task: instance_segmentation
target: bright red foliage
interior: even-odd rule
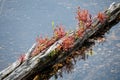
[[[76,13],[77,13],[76,19],[77,19],[79,23],[77,24],[81,24],[80,23],[81,20],[86,27],[87,27],[91,26],[91,22],[92,22],[91,16],[88,11],[89,10],[81,10],[79,6],[78,9]],[[80,26],[81,25],[79,25],[79,26]]]
[[[37,37],[36,41],[37,41],[36,47],[35,47],[34,51],[33,51],[31,56],[34,56],[39,54],[39,53],[47,48],[55,42],[56,40],[54,37],[50,39],[49,39],[46,37],[47,38]]]
[[[32,56],[38,55],[42,50],[46,49],[46,45],[36,45],[36,46],[33,52],[32,51]]]
[[[47,36],[46,38],[38,37],[37,36],[36,41],[38,44],[45,44],[48,40]]]
[[[50,46],[57,40],[61,38],[66,35],[66,33],[62,25],[58,26],[54,29],[54,37],[51,38],[51,39],[39,37],[36,38],[36,41],[37,43],[35,48],[31,55],[32,56],[38,55],[40,52],[44,50]]]
[[[56,40],[56,38],[52,37],[47,43],[46,45],[49,46],[53,44]]]
[[[68,48],[69,50],[72,46],[73,48],[73,44],[75,40],[76,39],[72,36],[68,36],[67,38],[66,36],[62,44],[62,47],[64,51],[68,51]]]
[[[84,29],[83,28],[79,28],[76,32],[76,36],[78,37],[82,37],[83,35]]]
[[[47,48],[47,44],[49,41],[50,40],[46,37],[47,38],[37,37],[36,40],[37,43],[35,48],[34,51],[33,51],[31,56],[34,56],[38,54],[43,50]]]
[[[58,26],[54,29],[54,36],[58,39],[63,38],[61,37],[65,36],[66,33],[65,30],[62,25]]]
[[[104,13],[100,12],[99,12],[97,16],[97,17],[101,23],[103,23],[107,17]]]

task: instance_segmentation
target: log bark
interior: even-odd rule
[[[86,31],[85,32],[83,37],[82,38],[78,38],[73,45],[73,47],[66,52],[59,52],[55,54],[52,56],[50,56],[51,52],[56,49],[59,45],[60,44],[63,42],[64,37],[57,41],[55,43],[45,50],[41,52],[41,53],[34,57],[30,57],[30,55],[34,49],[36,45],[36,43],[34,44],[33,45],[30,49],[26,54],[26,60],[22,63],[21,64],[18,60],[12,64],[12,65],[0,72],[0,80],[24,80],[34,74],[39,71],[43,71],[46,68],[52,65],[65,59],[66,57],[66,56],[70,55],[73,50],[74,52],[77,48],[81,47],[85,40],[86,40],[101,28],[105,27],[105,25],[110,23],[115,20],[119,17],[120,17],[120,3],[112,3],[108,9],[103,12],[108,16],[106,20],[102,23],[97,19],[96,18],[93,20],[92,27]],[[68,36],[73,35],[74,35],[75,31],[74,31],[68,34],[70,35]]]

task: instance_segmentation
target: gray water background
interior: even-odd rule
[[[77,26],[77,22],[75,19],[75,13],[78,6],[82,7],[81,8],[89,10],[90,13],[94,16],[100,11],[102,11],[106,9],[112,2],[120,2],[119,0],[50,0],[0,0],[0,71],[7,67],[8,66],[16,60],[20,55],[25,53],[32,45],[35,41],[35,38],[39,35],[48,36],[52,36],[52,31],[51,22],[54,21],[56,26],[56,24],[62,24],[65,26],[66,30],[75,29],[76,24]],[[98,44],[97,42],[93,48],[95,54],[94,55],[89,57],[86,61],[81,60],[76,63],[73,70],[71,74],[64,73],[62,78],[59,77],[58,80],[120,80],[120,23],[119,23],[114,26],[113,26],[109,32],[105,34],[106,41],[103,43]],[[51,80],[54,80],[54,77],[52,77]]]

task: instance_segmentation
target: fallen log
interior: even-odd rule
[[[71,54],[71,52],[75,51],[77,48],[81,47],[85,40],[86,40],[91,36],[97,31],[101,28],[102,28],[106,25],[110,23],[116,19],[120,17],[120,3],[112,3],[108,9],[104,11],[104,14],[107,16],[105,20],[102,23],[99,19],[95,18],[94,18],[90,28],[85,30],[82,36],[83,37],[76,38],[75,41],[70,49],[66,51],[58,51],[54,52],[59,45],[61,45],[66,37],[67,36],[75,36],[76,32],[76,30],[71,32],[67,35],[66,35],[60,39],[58,40],[53,44],[46,49],[42,51],[37,55],[33,57],[30,57],[30,56],[34,49],[36,45],[36,43],[33,45],[27,53],[25,57],[25,61],[23,62],[21,62],[18,60],[12,64],[12,65],[0,72],[0,80],[24,80],[31,76],[32,75],[39,71],[43,71],[46,68],[52,65],[65,59],[66,57],[67,56]]]

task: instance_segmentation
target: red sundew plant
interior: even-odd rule
[[[73,47],[73,42],[74,44],[75,38],[72,36],[68,36],[66,37],[65,37],[64,41],[62,43],[62,47],[64,51],[68,51],[69,49]]]
[[[85,32],[86,29],[89,29],[92,23],[91,15],[89,14],[88,10],[82,10],[82,9],[80,9],[80,7],[78,7],[78,9],[76,13],[77,13],[76,19],[78,20],[79,23],[78,24],[79,24],[79,28],[76,30],[75,35],[72,36],[66,36],[64,39],[61,45],[59,45],[59,47],[57,48],[57,50],[63,50],[63,51],[68,51],[71,48],[73,47],[73,44],[74,44],[75,38],[77,37],[77,38],[80,38],[83,37],[83,34]],[[38,37],[36,38],[36,42],[37,42],[35,49],[33,51],[31,56],[35,56],[35,55],[38,55],[42,51],[44,50],[53,44],[56,41],[61,38],[64,37],[67,34],[67,32],[66,33],[64,28],[63,25],[59,25],[59,26],[57,26],[54,28],[54,31],[53,31],[53,37],[49,39],[47,37],[46,38]],[[103,22],[106,18],[105,14],[100,12],[98,13],[97,17],[99,19],[100,22]],[[23,60],[23,58],[20,59]],[[72,37],[75,36],[75,37]]]
[[[47,44],[49,41],[50,40],[46,37],[47,38],[37,37],[36,40],[37,43],[35,48],[34,51],[33,51],[31,56],[34,56],[40,53],[40,52],[48,47]]]
[[[72,49],[74,46],[75,39],[76,41],[78,38],[82,38],[84,36],[84,32],[88,29],[89,29],[92,23],[92,18],[91,14],[89,14],[88,10],[84,10],[80,9],[80,8],[79,6],[76,13],[78,15],[75,17],[78,21],[78,25],[79,27],[72,36],[68,36],[67,33],[64,28],[63,25],[56,26],[55,29],[54,26],[54,22],[52,22],[52,26],[54,29],[52,38],[44,37],[46,38],[41,37],[37,37],[36,40],[36,44],[35,48],[31,54],[31,57],[33,57],[39,54],[40,52],[45,51],[53,44],[59,39],[63,37],[63,39],[61,40],[63,40],[62,44],[59,44],[55,50],[58,50],[54,52],[60,51],[64,51],[62,52],[67,51],[69,51],[71,47]],[[107,17],[104,13],[100,12],[99,12],[96,18],[100,21],[99,22],[103,23],[106,19]],[[20,56],[19,59],[20,63],[22,63],[26,60],[25,55],[26,54],[24,54]]]
[[[20,63],[21,63],[25,61],[25,54],[22,54],[19,58]]]
[[[46,37],[47,38],[37,37],[36,41],[37,43],[35,48],[34,51],[33,51],[31,56],[34,56],[39,54],[39,53],[47,48],[53,44],[56,40],[53,36],[51,39],[49,39]]]
[[[99,12],[97,16],[98,20],[102,23],[104,22],[107,17],[104,13],[100,12]]]
[[[66,35],[66,33],[62,25],[58,26],[54,29],[54,36],[50,39],[49,39],[46,37],[47,38],[37,37],[36,40],[37,43],[35,48],[31,55],[32,56],[38,55],[39,53],[47,48],[51,45],[57,40],[61,38]]]
[[[64,37],[66,33],[65,30],[62,25],[58,26],[54,29],[54,34],[55,38],[59,39],[63,37],[63,35]]]
[[[90,27],[91,26],[91,22],[92,22],[91,16],[88,11],[89,10],[81,10],[79,6],[78,9],[76,13],[77,13],[76,19],[77,19],[79,23],[78,22],[79,26],[81,26],[80,23],[81,21],[86,27]]]
[[[34,50],[35,51],[33,51],[31,56],[33,56],[37,55],[42,51],[45,49],[46,49],[46,45],[42,44],[44,45],[41,45],[37,44]]]
[[[36,41],[38,44],[43,44],[47,43],[48,39],[46,36],[46,38],[38,37],[37,36]]]
[[[84,29],[83,28],[79,28],[76,32],[76,37],[82,37],[83,35]]]

